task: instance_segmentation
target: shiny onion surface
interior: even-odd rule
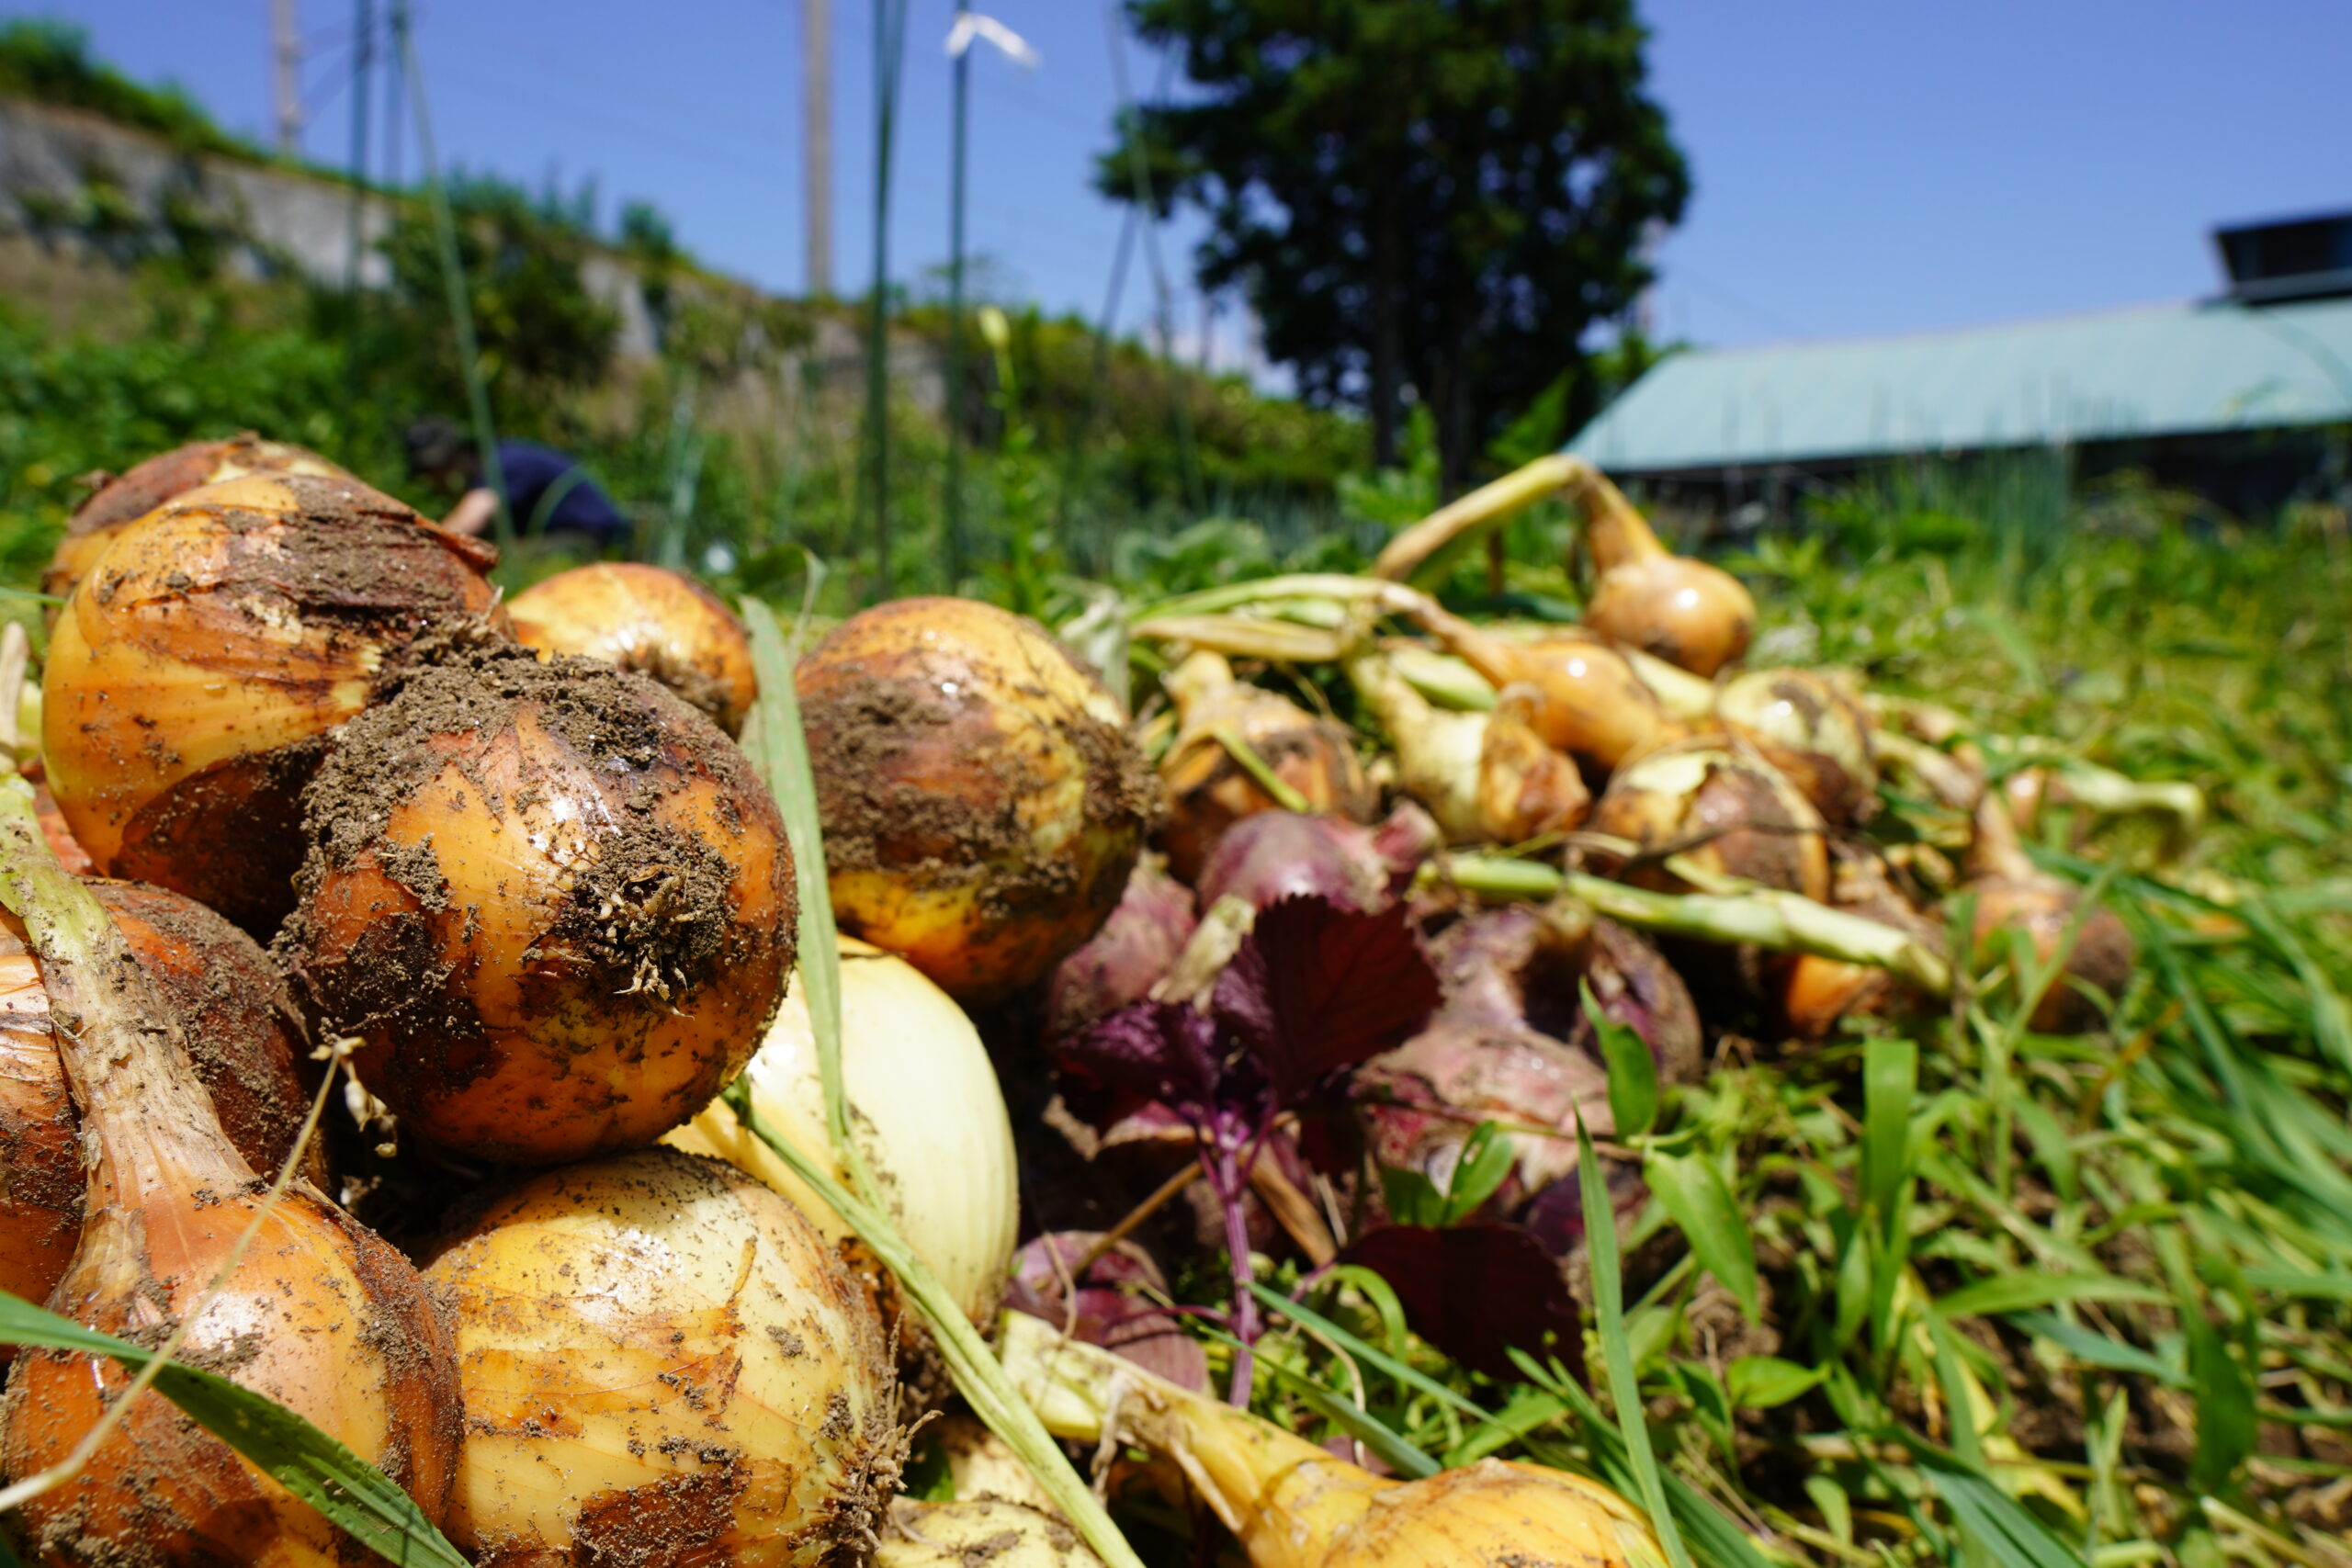
[[[300,859],[299,795],[325,750],[327,733],[364,707],[387,662],[428,628],[497,615],[489,547],[442,532],[400,503],[352,482],[304,476],[254,475],[190,491],[124,528],[66,607],[55,628],[43,683],[43,750],[48,781],[73,834],[101,871],[186,892],[263,938],[294,905],[290,878]]]
[[[516,639],[529,648],[602,660],[658,681],[711,716],[730,735],[739,735],[757,691],[749,637],[740,620],[713,592],[682,574],[655,566],[630,562],[595,562],[552,575],[507,602]]]

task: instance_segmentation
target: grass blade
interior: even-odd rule
[[[1108,1568],[1142,1568],[1141,1561],[1012,1382],[987,1344],[926,1263],[909,1247],[883,1205],[854,1191],[784,1137],[759,1114],[741,1077],[722,1092],[739,1119],[841,1217],[895,1277],[926,1320],[956,1385],[985,1424],[1013,1449],[1051,1499]],[[839,951],[832,922],[814,783],[787,654],[771,612],[756,600],[745,599],[741,606],[753,640],[760,691],[756,705],[762,756],[753,760],[775,794],[791,839],[801,893],[799,968],[811,1000],[811,1017],[834,1142],[833,1153],[868,1190],[874,1186],[854,1140],[847,1136],[846,1098],[842,1080]],[[814,1005],[820,993],[832,998],[829,1011]]]
[[[2011,1314],[2012,1322],[2018,1327],[2054,1345],[2077,1360],[2116,1371],[2138,1374],[2174,1387],[2188,1388],[2190,1381],[2181,1372],[2147,1350],[2046,1313],[2029,1312]]]
[[[1608,1017],[1600,1005],[1588,980],[1580,983],[1581,1010],[1593,1028],[1607,1071],[1607,1090],[1617,1138],[1628,1141],[1648,1132],[1655,1123],[1660,1099],[1655,1063],[1645,1041],[1634,1029]]]
[[[381,1557],[413,1568],[466,1568],[467,1559],[438,1531],[406,1491],[334,1438],[266,1396],[198,1368],[174,1362],[157,1375],[154,1390],[312,1508]],[[111,1358],[135,1372],[154,1359],[148,1349],[88,1327],[0,1292],[0,1343]]]
[[[1592,1291],[1606,1369],[1626,1452],[1653,1528],[1673,1568],[1691,1568],[1690,1560],[1667,1501],[1649,1437],[1623,1318],[1622,1278],[1613,1210],[1589,1133],[1577,1114],[1578,1171]]]
[[[1960,1526],[2003,1568],[2085,1568],[2084,1559],[2045,1527],[1979,1468],[1914,1439],[1906,1439],[1916,1466],[1930,1482]]]
[[[1734,1196],[1716,1167],[1702,1156],[1679,1156],[1653,1153],[1645,1160],[1644,1178],[1688,1241],[1699,1262],[1732,1292],[1750,1323],[1762,1321],[1753,1236]]]
[[[1442,1468],[1440,1463],[1361,1407],[1336,1395],[1297,1370],[1261,1356],[1255,1364],[1292,1388],[1316,1412],[1358,1438],[1395,1472],[1416,1479],[1435,1474]],[[1238,1350],[1241,1342],[1228,1335],[1212,1330],[1210,1337]]]
[[[2084,1301],[2154,1303],[2171,1299],[2157,1287],[2111,1275],[2048,1275],[2027,1273],[1980,1280],[1938,1299],[1937,1313],[1947,1320],[1966,1316],[2006,1315],[2061,1303]]]

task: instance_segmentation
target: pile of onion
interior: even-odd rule
[[[250,939],[207,908],[177,895],[131,883],[99,881],[87,884],[180,1032],[189,1064],[227,1137],[256,1171],[275,1172],[293,1152],[311,1093],[308,1039],[282,976]],[[17,917],[0,911],[0,1289],[30,1302],[43,1301],[64,1270],[81,1231],[85,1187],[78,1115],[72,1102],[38,956]],[[311,1144],[302,1173],[321,1190],[330,1190],[322,1144]]]
[[[841,969],[843,1079],[855,1138],[901,1235],[978,1325],[992,1322],[1006,1282],[1018,1229],[1017,1159],[1010,1117],[990,1059],[977,1030],[953,1000],[908,963],[854,940],[843,940]],[[767,1125],[821,1165],[834,1167],[819,1062],[806,998],[797,987],[786,999],[745,1071],[754,1106]],[[845,1239],[851,1232],[724,1103],[714,1103],[665,1139],[673,1147],[724,1158],[788,1198],[831,1239]]]
[[[48,1305],[86,1325],[152,1346],[187,1324],[181,1353],[290,1408],[401,1484],[436,1525],[447,1517],[461,1417],[451,1340],[417,1276],[402,1257],[301,1181],[273,1196],[226,1134],[187,1058],[182,1027],[101,905],[57,865],[39,839],[28,784],[0,782],[0,888],[26,924],[91,1162],[81,1240]],[[6,1522],[21,1545],[43,1560],[169,1564],[338,1562],[350,1544],[334,1525],[159,1397],[133,1404],[75,1478],[25,1503]],[[110,1357],[30,1348],[17,1355],[0,1409],[0,1465],[17,1481],[62,1462],[124,1391],[130,1377]]]
[[[749,637],[741,622],[715,594],[685,576],[659,567],[629,562],[595,562],[557,573],[512,598],[507,606],[516,640],[538,650],[598,659],[652,678],[710,716],[729,735],[739,735],[757,691]]]
[[[845,1272],[827,1242],[790,1203],[726,1164],[659,1148],[541,1174],[499,1200],[441,1249],[425,1272],[453,1317],[467,1429],[450,1514],[449,1535],[485,1563],[760,1562],[799,1568],[859,1560],[870,1548],[902,1453],[888,1335],[871,1299]]]
[[[411,1130],[478,1158],[545,1165],[644,1145],[695,1114],[741,1068],[777,1006],[795,952],[793,864],[774,801],[732,741],[666,689],[605,664],[491,646],[412,673],[395,694],[354,720],[305,797],[311,852],[301,874],[301,905],[281,944],[328,1029],[361,1039],[356,1073]]]
[[[1284,807],[1367,822],[1377,808],[1377,798],[1355,754],[1352,737],[1343,725],[1310,715],[1284,697],[1238,679],[1223,656],[1205,650],[1190,653],[1164,682],[1178,714],[1178,732],[1159,765],[1167,812],[1159,838],[1179,879],[1193,883],[1220,839],[1237,820]],[[1233,752],[1237,740],[1295,796],[1293,802],[1278,801]]]
[[[41,592],[59,598],[67,596],[124,526],[190,490],[255,473],[304,475],[355,485],[359,482],[351,474],[315,453],[298,446],[266,440],[248,431],[230,439],[190,443],[142,461],[118,476],[110,477],[72,514],[41,581]]]
[[[1555,632],[1527,641],[1513,640],[1458,618],[1429,602],[1414,614],[1442,644],[1499,690],[1524,686],[1513,706],[1518,716],[1549,748],[1571,755],[1603,774],[1687,734],[1685,727],[1667,714],[1656,694],[1618,650],[1583,632]]]
[[[1041,978],[1094,932],[1119,900],[1154,808],[1148,769],[1111,695],[1035,623],[980,603],[920,597],[883,604],[849,618],[801,660],[796,673],[821,813],[831,897],[842,929],[901,956],[965,1004],[997,1000]]]
[[[1036,1318],[1008,1313],[1001,1339],[1005,1369],[1055,1436],[1092,1445],[1112,1438],[1135,1444],[1175,1463],[1204,1504],[1238,1540],[1253,1568],[1382,1568],[1400,1562],[1575,1564],[1579,1568],[1632,1568],[1662,1561],[1663,1554],[1641,1512],[1602,1485],[1565,1472],[1489,1459],[1410,1483],[1377,1476],[1266,1420],[1166,1382],[1107,1350],[1066,1338]]]
[[[329,731],[363,709],[390,661],[427,629],[495,615],[495,591],[484,574],[495,552],[432,526],[404,505],[346,479],[258,474],[189,491],[122,529],[59,617],[43,678],[43,750],[49,783],[74,836],[101,871],[185,892],[262,937],[293,907],[292,874],[301,859],[299,797],[325,751]]]

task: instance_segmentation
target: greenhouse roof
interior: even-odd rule
[[[2352,422],[2352,299],[2255,308],[2231,303],[2194,303],[1892,338],[1684,353],[1654,367],[1576,435],[1568,449],[1615,473],[1665,472],[1918,453],[1960,451]]]

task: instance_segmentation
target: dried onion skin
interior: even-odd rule
[[[189,491],[122,530],[57,622],[43,678],[43,750],[48,781],[73,834],[101,871],[187,893],[264,938],[293,906],[290,876],[300,860],[299,795],[324,752],[327,733],[366,705],[387,660],[433,626],[497,615],[486,570],[495,552],[435,528],[405,506],[356,484],[305,476],[254,475]]]
[[[636,562],[596,562],[556,573],[514,597],[507,604],[516,640],[535,649],[599,659],[658,681],[711,716],[730,736],[739,735],[757,692],[749,636],[736,615],[710,591],[681,573]]]
[[[468,1426],[449,1533],[486,1568],[645,1562],[800,1568],[860,1559],[896,1479],[900,1447],[888,1337],[871,1300],[842,1269],[830,1247],[790,1203],[722,1162],[657,1148],[541,1174],[501,1199],[439,1253],[425,1272],[454,1314]]]

